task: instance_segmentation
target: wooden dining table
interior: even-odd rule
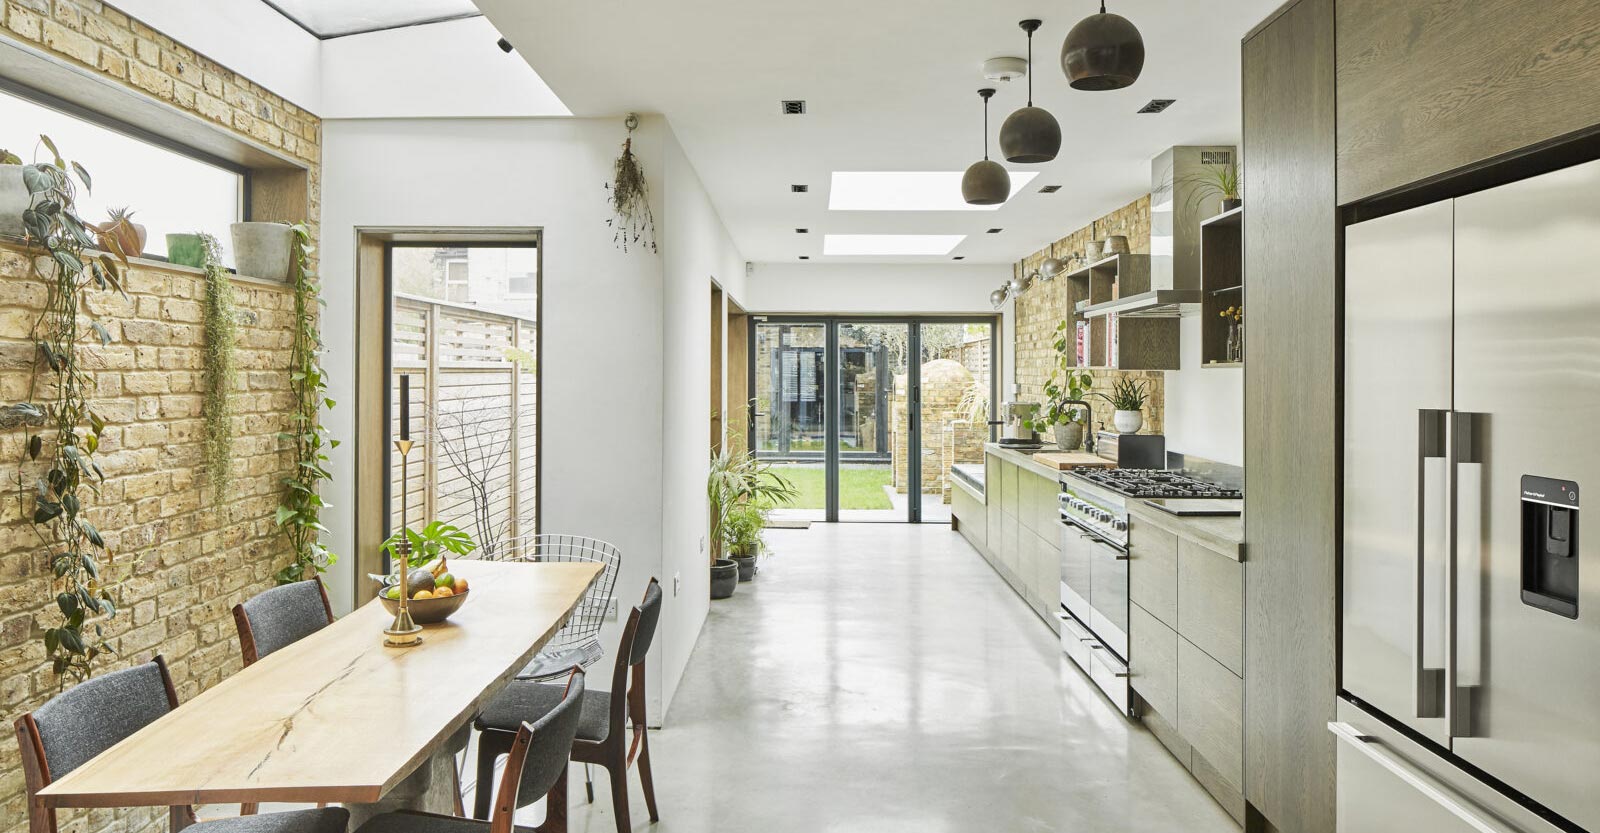
[[[423,643],[409,648],[385,647],[383,629],[394,619],[376,599],[313,634],[271,654],[202,693],[41,790],[40,798],[51,807],[113,807],[282,802],[343,804],[352,809],[352,828],[377,812],[403,808],[450,812],[454,799],[442,778],[453,783],[454,749],[448,748],[474,716],[559,630],[602,569],[599,564],[450,561],[451,571],[469,582],[469,599],[445,622],[424,626]]]

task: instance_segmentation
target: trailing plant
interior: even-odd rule
[[[746,504],[770,507],[788,504],[800,493],[788,480],[775,472],[770,464],[760,461],[755,455],[734,449],[732,442],[725,442],[722,450],[713,455],[707,482],[707,490],[711,527],[711,559],[713,563],[722,558],[730,518]]]
[[[231,277],[221,262],[221,246],[213,235],[201,233],[205,253],[204,266],[206,281],[204,316],[206,383],[202,412],[204,423],[204,469],[214,505],[221,505],[226,499],[231,480],[233,437],[231,393],[237,386],[236,348],[237,338],[237,313]]]
[[[298,581],[326,570],[337,558],[320,541],[320,535],[327,530],[320,520],[320,513],[327,505],[320,495],[320,484],[332,476],[327,470],[328,452],[339,446],[319,420],[322,408],[333,408],[336,402],[327,395],[328,382],[319,360],[323,351],[319,327],[320,285],[310,266],[311,245],[309,229],[301,223],[293,226],[291,272],[295,303],[295,319],[291,352],[291,385],[295,398],[291,430],[278,436],[292,445],[296,466],[293,474],[283,478],[284,494],[275,514],[275,522],[293,544],[295,560],[274,576],[280,584]]]
[[[89,400],[96,383],[82,362],[83,339],[91,332],[103,348],[113,340],[105,326],[85,316],[83,298],[92,290],[123,292],[120,280],[128,261],[119,255],[91,253],[96,240],[94,230],[77,215],[75,206],[79,182],[87,193],[92,187],[91,175],[79,164],[66,162],[48,136],[40,138],[52,161],[25,165],[21,174],[31,200],[22,217],[27,246],[41,253],[30,259],[32,275],[47,284],[46,306],[31,330],[37,354],[29,401],[6,409],[15,422],[41,430],[29,434],[17,484],[24,489],[29,471],[42,470],[34,485],[29,516],[47,552],[60,621],[44,630],[43,643],[56,675],[89,676],[96,656],[113,650],[104,638],[103,620],[115,615],[114,582],[108,574],[115,556],[87,515],[85,492],[97,498],[105,475],[95,457],[106,424]]]
[[[1138,411],[1142,410],[1148,398],[1148,388],[1147,384],[1128,378],[1121,378],[1114,383],[1113,390],[1110,395],[1096,392],[1092,394],[1110,403],[1115,410],[1122,411]]]
[[[648,184],[644,171],[631,149],[632,135],[639,123],[636,115],[630,113],[625,122],[628,134],[614,168],[614,180],[605,186],[610,192],[614,216],[606,222],[615,229],[614,243],[625,252],[630,251],[630,246],[643,248],[653,253],[657,251],[653,215],[649,202]]]
[[[406,566],[413,568],[423,566],[446,552],[459,556],[464,556],[476,550],[478,545],[469,534],[453,525],[435,520],[418,530],[408,528],[397,531],[379,546],[392,559],[397,557],[399,543],[402,536],[410,542],[411,550]]]
[[[1072,331],[1070,322],[1063,320],[1058,325],[1053,346],[1058,356],[1058,366],[1043,386],[1046,402],[1041,411],[1037,412],[1033,419],[1024,421],[1024,425],[1028,430],[1042,432],[1053,426],[1081,422],[1085,419],[1084,406],[1072,403],[1084,401],[1093,388],[1094,378],[1089,372],[1077,370],[1070,362],[1072,355],[1072,345],[1067,337]]]

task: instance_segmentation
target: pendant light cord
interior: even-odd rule
[[[984,156],[985,161],[989,161],[989,156],[987,140],[988,132],[988,113],[989,97],[984,95],[984,121],[983,134]]]
[[[1028,48],[1028,62],[1027,66],[1028,88],[1028,98],[1027,107],[1033,107],[1032,90],[1032,46],[1033,30],[1027,31]]]

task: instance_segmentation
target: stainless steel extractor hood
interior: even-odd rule
[[[1122,317],[1175,317],[1202,301],[1200,266],[1200,224],[1203,219],[1215,215],[1220,207],[1221,195],[1204,187],[1207,169],[1235,163],[1237,150],[1232,146],[1174,146],[1153,158],[1151,171],[1150,278],[1147,290],[1090,306],[1082,311],[1088,317],[1115,315]]]

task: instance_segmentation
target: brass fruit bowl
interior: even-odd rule
[[[412,599],[407,602],[413,620],[418,624],[431,624],[444,621],[463,605],[471,591],[469,590],[442,598]],[[390,599],[380,593],[379,598],[391,615],[397,614],[399,609],[399,599]]]

